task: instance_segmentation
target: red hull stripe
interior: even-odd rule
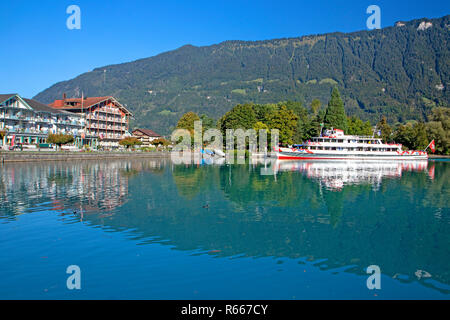
[[[323,160],[321,159],[330,160],[342,160],[340,159],[349,160],[358,160],[363,159],[365,160],[370,159],[374,160],[372,159],[378,160],[383,158],[365,158],[367,157],[362,158],[358,158],[342,157],[341,158],[335,157],[308,157],[288,156],[278,156],[278,159],[283,160]],[[399,158],[389,159],[390,160],[406,160],[410,157],[397,157]],[[424,158],[424,160],[426,159],[428,158]]]
[[[342,158],[332,157],[310,157],[312,156],[307,157],[289,156],[278,156],[278,159],[286,159],[284,160],[291,159],[350,159],[347,157]]]

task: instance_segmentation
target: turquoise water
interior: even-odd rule
[[[100,162],[70,162],[5,164],[0,169],[0,299],[450,299],[450,187],[450,163],[442,161],[403,163],[342,163],[310,162],[255,163],[240,165],[215,164],[211,162],[176,165],[169,159]],[[81,270],[81,290],[69,290],[66,285],[68,265],[78,265]],[[377,264],[381,271],[381,289],[368,290],[366,267]]]

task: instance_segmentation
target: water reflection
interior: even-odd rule
[[[275,174],[281,171],[297,171],[306,174],[308,178],[317,179],[324,187],[334,190],[341,190],[345,185],[362,184],[371,184],[375,190],[380,187],[383,178],[400,178],[405,171],[425,171],[428,166],[428,161],[424,160],[419,161],[345,161],[340,162],[320,161],[276,161],[273,166]],[[430,172],[430,177],[433,179],[434,165],[433,163]]]
[[[1,168],[0,191],[0,218],[12,218],[19,214],[53,208],[62,214],[83,215],[82,219],[92,225],[119,231],[127,229],[135,235],[133,240],[143,244],[164,243],[178,250],[199,251],[218,257],[272,257],[316,261],[316,265],[324,270],[344,269],[348,272],[365,275],[364,269],[371,264],[379,265],[383,273],[405,283],[416,281],[449,294],[450,276],[448,265],[450,261],[450,221],[449,212],[450,190],[448,186],[450,171],[448,163],[415,162],[333,164],[316,162],[250,163],[243,165],[229,165],[204,162],[176,165],[167,160],[138,160],[130,161],[22,164],[8,164]],[[417,279],[418,270],[431,274],[431,279]],[[261,175],[261,169],[265,166],[272,168],[274,175]]]
[[[20,163],[3,166],[0,178],[0,202],[2,206],[0,210],[0,217],[12,217],[26,212],[42,210],[42,206],[52,210],[70,211],[82,215],[91,213],[108,212],[123,205],[128,199],[128,179],[142,170],[162,171],[165,162],[157,161],[143,163],[139,161],[125,161],[99,162],[85,161],[74,163],[57,162],[51,163]]]

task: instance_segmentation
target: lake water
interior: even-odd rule
[[[0,299],[450,299],[450,162],[440,161],[365,163],[292,162],[234,165],[204,161],[198,164],[175,164],[169,159],[156,160],[120,160],[108,162],[71,162],[6,164],[0,167]],[[75,264],[81,269],[81,290],[68,290],[66,268]],[[379,265],[381,289],[368,290],[367,266]]]

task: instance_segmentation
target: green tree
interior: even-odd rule
[[[156,147],[161,146],[165,146],[163,147],[170,145],[171,143],[167,140],[163,138],[159,138],[152,140],[150,143],[156,146]]]
[[[200,120],[200,117],[195,113],[191,111],[186,113],[179,119],[179,120],[176,127],[178,129],[184,129],[188,130],[193,136],[194,130],[194,122]]]
[[[434,151],[438,154],[442,154],[446,155],[450,154],[450,141],[448,131],[444,130],[444,129],[441,122],[436,121],[432,121],[426,124],[427,135],[430,140],[435,140],[436,151]]]
[[[435,139],[436,153],[446,155],[450,154],[450,108],[446,107],[438,107],[433,109],[430,118],[431,121],[426,124],[427,136],[429,140]]]
[[[319,136],[321,132],[322,127],[324,124],[325,110],[321,109],[320,109],[316,115],[312,117],[310,125],[310,129],[308,133],[310,136],[311,137]]]
[[[394,142],[402,144],[405,147],[409,149],[413,149],[415,135],[413,125],[410,123],[403,125],[399,125],[395,131],[394,130],[393,138]]]
[[[47,139],[47,143],[56,144],[61,150],[61,146],[66,144],[71,143],[75,140],[74,139],[72,135],[65,134],[59,133],[61,134],[49,134]]]
[[[138,138],[132,137],[127,137],[119,141],[119,145],[124,146],[128,149],[137,145],[142,145],[142,143]]]
[[[339,90],[335,86],[332,92],[330,101],[328,103],[328,107],[327,107],[324,121],[326,129],[327,128],[343,129],[345,133],[348,129],[347,118],[345,112],[344,104],[340,96]]]
[[[277,110],[270,113],[267,117],[268,121],[268,125],[270,129],[279,129],[279,142],[285,144],[293,144],[293,137],[297,126],[298,116],[291,110],[290,110],[285,106],[280,106]]]
[[[259,130],[263,130],[267,132],[268,132],[269,128],[265,123],[258,121],[260,122],[256,122],[253,128],[258,134],[259,132]]]
[[[309,129],[310,124],[310,120],[309,118],[307,109],[303,106],[301,102],[295,101],[288,101],[284,102],[278,104],[278,107],[282,106],[286,106],[287,109],[292,111],[297,117],[297,122],[296,127],[292,136],[292,141],[296,143],[301,142],[309,137],[307,133]]]
[[[424,150],[428,144],[429,142],[425,124],[422,122],[418,122],[420,123],[415,124],[413,128],[414,128],[414,138],[413,149],[420,150]]]
[[[408,149],[421,150],[425,149],[428,143],[428,137],[425,124],[421,122],[415,123],[410,122],[406,124],[398,126],[393,135],[394,141],[401,144]]]
[[[229,111],[220,119],[218,124],[222,132],[226,134],[226,129],[236,129],[240,128],[246,130],[244,129],[249,129],[253,128],[257,120],[255,112],[252,104],[245,104],[243,105],[237,105]]]
[[[311,103],[311,110],[314,115],[318,115],[317,114],[321,106],[321,103],[319,99],[313,99]]]
[[[205,131],[209,129],[216,128],[216,120],[212,118],[205,114],[201,114],[203,115],[200,115],[200,119],[202,122],[202,130]]]
[[[390,142],[392,141],[391,137],[392,133],[392,129],[387,122],[387,120],[385,116],[383,116],[377,125],[377,130],[381,131],[381,137],[384,142]]]
[[[265,131],[267,139],[266,141],[267,143],[267,147],[268,145],[269,147],[271,138],[269,132],[269,126],[264,123],[259,121],[257,122],[256,122],[253,128],[256,132],[257,138],[260,139],[260,130],[261,130]]]
[[[307,114],[308,113],[306,108],[304,107],[303,106],[302,102],[297,101],[293,101],[287,100],[289,101],[278,103],[278,107],[280,106],[284,106],[288,109],[293,111],[297,116],[300,116],[302,114]]]
[[[258,104],[256,104],[252,106],[256,117],[256,121],[266,123],[267,121],[267,115],[274,111],[278,108],[278,105],[274,104],[266,104],[262,105]]]
[[[348,124],[347,134],[351,135],[366,136],[370,136],[373,134],[372,129],[372,125],[371,127],[370,121],[363,122],[362,120],[354,116],[350,117],[349,117],[347,122]]]

